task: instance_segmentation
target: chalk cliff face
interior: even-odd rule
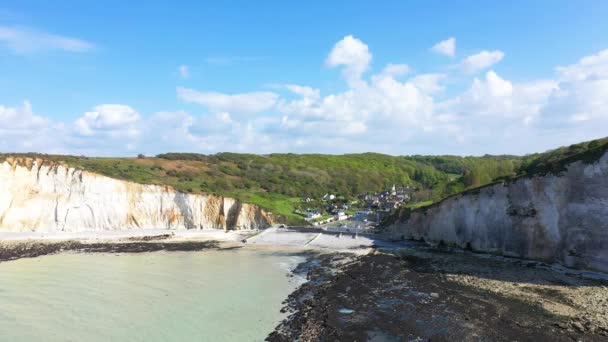
[[[422,239],[433,244],[454,244],[464,248],[550,262],[555,262],[574,267],[608,271],[608,151],[598,160],[590,165],[580,161],[570,164],[566,170],[558,175],[549,175],[518,179],[514,181],[485,187],[449,198],[428,208],[410,212],[402,211],[399,218],[385,229],[386,234],[394,238]]]
[[[22,232],[27,231],[52,232],[57,231],[88,231],[134,229],[138,228],[173,229],[258,229],[265,228],[274,222],[275,217],[254,205],[242,203],[235,199],[209,195],[184,194],[166,186],[145,185],[119,180],[88,172],[61,164],[46,162],[40,159],[18,158],[9,158],[0,164],[0,231]]]

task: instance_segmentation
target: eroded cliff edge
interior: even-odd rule
[[[73,232],[82,231],[115,230],[144,228],[151,229],[260,229],[267,227],[276,221],[276,217],[255,205],[243,203],[235,199],[219,196],[181,193],[168,186],[146,185],[115,179],[85,171],[59,163],[49,162],[41,159],[19,158],[7,158],[0,166],[0,231],[21,232],[30,231],[45,232],[66,231]]]
[[[411,211],[402,209],[392,223],[387,223],[383,232],[393,238],[422,239],[432,244],[452,244],[464,248],[510,256],[558,263],[571,267],[591,269],[608,272],[608,151],[604,150],[600,157],[593,161],[578,160],[567,165],[563,171],[530,177],[525,177],[472,190],[446,199],[429,207]]]

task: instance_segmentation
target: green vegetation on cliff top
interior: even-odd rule
[[[476,193],[482,188],[498,183],[513,181],[519,178],[524,177],[542,176],[548,174],[558,174],[566,170],[568,165],[575,162],[580,161],[584,163],[593,163],[603,156],[608,150],[608,137],[562,147],[542,153],[538,153],[522,157],[522,162],[520,167],[516,174],[497,177],[492,182],[486,182],[477,186],[472,186],[465,189],[461,192],[447,195],[442,200],[452,196],[467,193]],[[389,225],[397,221],[403,221],[408,219],[412,211],[417,210],[426,210],[431,206],[439,205],[440,202],[428,202],[420,202],[419,205],[411,205],[401,208],[385,219],[382,223],[383,226]]]
[[[473,157],[443,156],[392,156],[374,153],[335,155],[309,154],[274,154],[266,155],[223,153],[208,155],[189,153],[169,153],[151,157],[131,158],[94,158],[58,155],[16,154],[12,156],[36,157],[59,162],[112,177],[147,184],[168,185],[186,193],[209,193],[238,198],[244,202],[256,204],[284,217],[291,223],[301,222],[300,216],[293,213],[303,197],[317,199],[327,193],[339,195],[346,200],[354,200],[359,193],[387,190],[391,185],[411,185],[420,189],[415,195],[417,201],[436,201],[464,190],[490,183],[499,178],[513,177],[517,175],[553,171],[563,166],[561,161],[579,159],[581,154],[590,159],[594,156],[593,152],[608,145],[608,138],[557,149],[546,153],[521,157],[509,155]],[[0,153],[0,161],[8,156]]]

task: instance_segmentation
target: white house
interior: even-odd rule
[[[340,211],[335,215],[336,221],[340,221],[348,219],[348,215],[343,211]]]
[[[317,210],[311,210],[307,212],[306,217],[308,219],[313,219],[321,217],[321,213]]]

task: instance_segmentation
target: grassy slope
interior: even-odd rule
[[[393,184],[409,184],[421,188],[419,199],[426,205],[450,195],[491,182],[499,177],[511,177],[519,173],[530,173],[557,167],[565,157],[572,159],[581,153],[589,154],[593,147],[602,146],[608,139],[580,144],[574,147],[557,149],[546,153],[524,157],[508,156],[460,157],[452,156],[391,156],[373,153],[341,155],[298,154],[280,154],[262,155],[223,153],[211,155],[169,153],[155,158],[87,158],[81,157],[26,154],[21,156],[38,156],[48,160],[64,162],[73,166],[112,177],[141,183],[168,185],[186,193],[210,193],[238,198],[248,203],[256,204],[284,217],[291,223],[301,223],[301,217],[293,213],[294,208],[301,206],[300,197],[318,198],[327,192],[341,195],[347,200],[353,200],[358,193],[385,190]],[[8,155],[0,154],[0,160]]]

